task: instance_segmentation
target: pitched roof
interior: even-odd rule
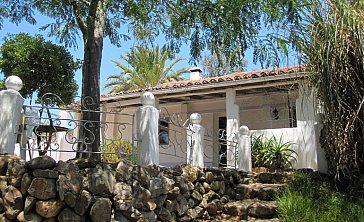
[[[158,86],[141,89],[126,91],[121,92],[102,95],[102,97],[106,99],[109,97],[121,96],[138,93],[146,91],[156,92],[162,90],[185,89],[192,88],[198,86],[203,86],[212,87],[226,83],[234,83],[238,84],[251,79],[264,78],[268,81],[270,78],[268,77],[280,76],[284,76],[287,74],[297,74],[297,78],[298,77],[305,72],[305,67],[299,66],[290,66],[292,67],[279,68],[267,70],[261,70],[245,72],[239,72],[223,76],[212,77],[208,78],[203,78],[199,80],[186,80],[174,82],[170,82],[159,85]]]

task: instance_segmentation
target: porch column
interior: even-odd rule
[[[236,103],[236,91],[233,89],[227,89],[226,92],[226,110],[227,124],[226,128],[227,144],[227,167],[230,168],[234,168],[235,166],[235,147],[233,141],[235,138],[235,134],[238,132],[239,128],[240,119],[239,118],[239,107]]]
[[[306,86],[301,85],[299,89],[299,97],[296,102],[297,124],[297,130],[298,136],[297,143],[298,147],[297,154],[297,162],[295,168],[310,168],[315,170],[326,171],[326,161],[322,150],[320,146],[319,140],[321,128],[320,123],[320,115],[318,112],[316,105],[315,93],[314,90],[310,89]]]

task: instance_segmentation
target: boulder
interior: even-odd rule
[[[47,200],[45,201],[41,200],[36,202],[36,212],[41,216],[45,218],[50,218],[55,217],[60,213],[63,208],[65,204],[63,201],[57,200]]]
[[[41,222],[43,221],[42,217],[36,214],[32,213],[29,213],[25,214],[22,210],[22,212],[18,214],[17,219],[18,222]]]
[[[40,178],[34,178],[31,183],[29,188],[28,189],[28,193],[32,196],[37,198],[38,199],[43,200],[47,200],[53,198],[55,198],[57,195],[56,180],[52,179]]]
[[[132,190],[131,186],[123,182],[118,182],[120,183],[116,183],[114,187],[114,203],[115,211],[125,211],[129,210],[132,206]]]
[[[8,164],[6,175],[8,182],[8,184],[18,188],[20,188],[22,177],[23,175],[26,171],[26,162],[22,160],[15,158],[11,158],[13,159],[9,159]]]
[[[111,221],[112,203],[110,199],[106,198],[100,198],[95,202],[91,208],[90,213],[91,218],[93,222],[107,222]]]
[[[59,222],[84,222],[85,220],[85,218],[80,216],[81,215],[76,214],[73,210],[67,207],[62,210],[62,211],[58,216],[58,218]]]
[[[110,195],[113,193],[113,189],[115,182],[115,178],[111,172],[111,171],[107,166],[104,170],[99,164],[96,168],[88,168],[86,172],[88,173],[86,189],[90,191],[93,195]]]
[[[55,167],[56,163],[56,162],[52,157],[44,155],[45,156],[41,156],[34,158],[28,162],[29,166],[33,169],[53,169]]]
[[[33,172],[33,176],[36,177],[42,177],[52,179],[58,179],[59,175],[58,171],[49,169],[35,169]]]
[[[26,198],[24,208],[24,213],[27,214],[28,214],[29,211],[34,207],[37,200],[36,198],[29,195]]]
[[[28,190],[32,181],[32,179],[29,173],[24,173],[21,181],[21,185],[20,189],[23,195],[27,195],[28,194]]]
[[[79,199],[77,200],[77,204],[76,204],[74,209],[77,214],[81,216],[82,216],[86,213],[92,202],[92,194],[89,192],[85,190],[83,190],[80,195]]]

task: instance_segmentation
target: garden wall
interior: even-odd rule
[[[190,221],[196,218],[210,219],[219,211],[223,210],[224,203],[239,197],[235,192],[236,185],[246,180],[246,173],[234,170],[216,169],[212,168],[204,169],[188,166],[177,166],[173,168],[163,168],[156,166],[143,167],[132,165],[127,161],[122,161],[117,165],[98,164],[89,160],[82,159],[56,162],[51,157],[45,156],[38,157],[26,162],[14,156],[0,155],[0,189],[2,198],[0,200],[0,221],[151,221]]]

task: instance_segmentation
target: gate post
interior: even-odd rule
[[[24,99],[18,91],[21,89],[23,84],[21,79],[16,76],[10,76],[5,80],[5,85],[7,89],[0,91],[0,154],[14,154],[15,145],[20,123],[21,110],[23,105]]]
[[[187,164],[190,164],[191,166],[195,166],[203,168],[204,166],[204,134],[205,130],[203,126],[200,125],[201,121],[201,115],[197,113],[194,113],[190,115],[190,119],[191,123],[188,127],[187,130],[187,141],[191,141],[190,147],[188,143],[187,145]]]
[[[138,108],[137,113],[137,140],[138,164],[142,166],[146,166],[155,164],[159,166],[159,146],[158,131],[159,115],[159,111],[155,107],[155,99],[154,95],[150,92],[144,92],[141,96],[142,107]]]
[[[238,161],[237,159],[238,166],[238,170],[249,172],[252,170],[251,148],[251,143],[249,133],[250,135],[250,129],[246,126],[242,126],[239,128],[238,149]]]

